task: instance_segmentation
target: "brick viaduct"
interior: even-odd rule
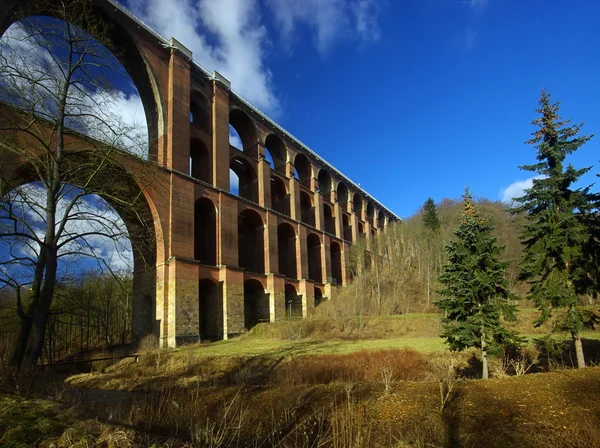
[[[335,294],[335,289],[348,283],[347,258],[350,245],[363,235],[368,241],[399,218],[283,129],[231,90],[229,82],[216,72],[209,73],[193,62],[191,52],[174,39],[166,40],[111,0],[93,0],[95,14],[111,22],[111,38],[118,57],[136,85],[144,105],[149,135],[149,160],[158,168],[164,188],[144,188],[143,193],[153,218],[153,268],[147,273],[134,253],[133,333],[139,337],[152,331],[159,336],[163,347],[201,339],[215,340],[235,336],[259,322],[280,320],[285,317],[287,303],[292,302],[292,310],[297,316],[308,317],[320,301]],[[3,32],[20,17],[12,14],[11,5],[22,3],[16,0],[0,0],[0,18]],[[230,146],[229,125],[234,127],[242,140],[243,151]],[[230,192],[230,170],[239,180],[238,195]],[[274,166],[266,160],[269,153]]]

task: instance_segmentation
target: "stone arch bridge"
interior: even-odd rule
[[[133,333],[137,338],[154,331],[164,347],[201,339],[220,339],[234,336],[262,321],[275,321],[285,317],[287,303],[291,300],[293,312],[302,317],[309,316],[320,301],[333,295],[336,289],[348,283],[347,260],[349,246],[364,234],[368,241],[399,218],[354,183],[233,91],[228,81],[217,72],[209,73],[193,61],[191,52],[175,39],[165,39],[112,0],[92,0],[94,14],[111,23],[111,40],[119,59],[136,85],[145,108],[149,137],[149,161],[159,173],[164,188],[146,187],[143,193],[152,218],[154,245],[150,255],[151,269],[142,269],[138,254],[134,254]],[[2,33],[21,16],[13,14],[13,7],[29,0],[1,0],[0,21]],[[230,146],[229,125],[236,129],[242,141],[243,150]],[[230,171],[239,179],[239,192],[231,193]]]

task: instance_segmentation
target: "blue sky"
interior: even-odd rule
[[[445,197],[458,198],[467,184],[477,196],[501,200],[505,188],[530,176],[516,167],[533,161],[535,150],[523,144],[534,128],[530,125],[542,86],[552,93],[553,100],[562,100],[562,116],[586,123],[584,133],[600,132],[600,57],[600,1],[489,1],[249,0],[198,1],[172,0],[144,0],[132,9],[166,37],[174,36],[194,51],[194,59],[209,70],[217,69],[230,79],[236,90],[400,216],[410,217],[430,195],[437,201]],[[581,149],[571,160],[577,166],[596,164],[600,136]],[[586,181],[595,181],[590,173]]]

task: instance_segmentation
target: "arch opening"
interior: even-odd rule
[[[230,145],[250,154],[255,157],[257,156],[257,150],[256,146],[257,142],[257,133],[256,128],[251,118],[244,112],[239,109],[231,109],[229,116],[229,121],[230,125],[229,129],[230,141]]]
[[[352,242],[352,225],[350,224],[350,220],[348,215],[344,213],[343,216],[343,231],[344,239],[347,241]]]
[[[362,198],[359,193],[355,193],[353,197],[353,208],[354,212],[358,215],[359,218],[361,218],[363,207],[363,202]]]
[[[244,316],[245,328],[249,330],[261,322],[270,322],[270,311],[269,294],[265,293],[263,285],[257,280],[252,279],[244,281]]]
[[[205,265],[216,266],[217,243],[216,226],[216,210],[212,201],[206,198],[200,198],[195,202],[194,225],[194,259]]]
[[[337,202],[341,205],[345,205],[348,201],[348,190],[345,184],[341,182],[338,184],[337,191]]]
[[[55,243],[58,247],[56,285],[45,327],[45,337],[42,358],[45,362],[55,362],[75,352],[100,347],[109,347],[134,341],[153,331],[155,320],[155,273],[148,266],[155,266],[157,245],[149,204],[133,179],[123,172],[114,172],[114,184],[102,185],[88,185],[86,190],[72,184],[62,183],[59,192],[60,199],[57,205],[57,225],[65,224]],[[35,261],[41,256],[38,241],[46,230],[46,192],[41,182],[25,166],[19,174],[11,178],[0,175],[8,192],[0,200],[0,262],[3,267],[0,276],[2,283],[16,279],[22,288],[29,288],[34,280]],[[124,205],[112,197],[138,198],[133,206]],[[67,323],[78,325],[82,331],[70,332]],[[15,174],[20,171],[5,167]],[[15,322],[15,330],[21,322]]]
[[[248,161],[241,157],[233,157],[230,162],[230,192],[236,195],[256,203],[258,195],[258,185],[256,173]]]
[[[323,293],[320,287],[315,286],[314,289],[314,301],[315,307],[319,305],[323,302]]]
[[[333,214],[333,210],[328,204],[324,204],[323,206],[324,214],[324,221],[325,231],[333,235],[337,234],[336,233],[335,224],[335,217]]]
[[[0,40],[3,56],[3,75],[0,81],[0,97],[3,101],[42,119],[45,125],[54,126],[61,120],[67,129],[91,138],[90,146],[100,145],[128,152],[144,159],[156,159],[160,109],[149,77],[151,72],[135,45],[131,45],[131,36],[113,21],[105,19],[101,10],[83,2],[70,8],[66,15],[60,8],[46,7],[36,15],[16,17],[5,23]],[[69,93],[63,99],[58,93],[65,90]],[[80,60],[79,64],[69,64],[69,60]],[[65,115],[58,114],[64,105]],[[117,50],[112,52],[104,43]]]
[[[311,173],[312,171],[310,161],[304,154],[298,153],[294,159],[295,175],[301,184],[309,188],[312,175]]]
[[[332,278],[331,283],[341,285],[343,281],[342,264],[342,252],[340,244],[336,242],[332,242],[330,246],[331,264],[332,274],[331,272]]]
[[[367,221],[372,225],[374,225],[374,206],[372,202],[370,200],[367,205],[367,210],[366,208],[367,216]]]
[[[270,180],[271,194],[271,208],[274,210],[287,216],[290,216],[290,196],[287,192],[284,182],[279,178],[275,176],[271,176]]]
[[[215,341],[223,339],[223,302],[221,293],[217,284],[213,281],[209,279],[201,279],[199,282],[199,326],[200,340],[204,340]]]
[[[377,225],[379,229],[383,229],[385,225],[385,216],[383,211],[381,210],[380,210],[377,216]]]
[[[271,159],[269,162],[272,164],[272,168],[280,172],[285,172],[285,165],[287,161],[286,150],[285,144],[281,138],[274,134],[270,134],[265,141],[265,148]],[[267,161],[269,158],[267,156]]]
[[[318,184],[319,192],[325,195],[330,193],[331,191],[331,186],[332,180],[330,175],[327,170],[323,169],[322,168],[319,172],[318,177]]]
[[[278,243],[278,254],[279,274],[283,275],[289,278],[297,278],[296,257],[296,236],[293,227],[287,223],[282,223],[277,227]]]
[[[238,258],[239,256],[238,266],[250,272],[259,273],[263,274],[265,270],[264,261],[264,227],[263,222],[259,214],[252,210],[244,210],[238,216]]]
[[[204,94],[196,90],[192,90],[190,97],[190,122],[205,131],[208,132],[210,128],[210,105]]]
[[[308,265],[308,279],[316,282],[321,283],[323,279],[322,274],[321,249],[321,242],[319,236],[313,233],[308,236],[307,241]]]
[[[300,194],[301,218],[301,222],[310,225],[314,227],[315,225],[315,209],[312,204],[311,198],[306,192],[302,191]]]
[[[292,318],[303,318],[303,306],[302,295],[298,295],[295,287],[290,284],[285,284],[285,299],[286,307],[288,314],[291,311]]]
[[[209,183],[211,182],[211,168],[209,151],[201,140],[197,139],[191,139],[190,146],[190,160],[189,175],[194,178]]]

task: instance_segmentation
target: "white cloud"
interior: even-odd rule
[[[230,186],[229,190],[232,194],[239,195],[239,177],[235,173],[234,171],[230,169],[229,174]]]
[[[316,45],[319,52],[326,53],[337,40],[345,38],[358,38],[359,43],[367,43],[375,41],[380,37],[380,31],[378,23],[378,4],[373,0],[267,0],[283,38],[288,43],[293,39],[295,27],[300,23],[313,29],[316,34]]]
[[[243,151],[243,145],[241,139],[239,135],[233,126],[229,125],[229,144],[234,147],[242,151]]]
[[[501,190],[500,195],[502,202],[509,204],[513,203],[515,198],[523,197],[525,190],[531,188],[533,185],[533,180],[541,177],[537,176],[520,181],[516,181],[511,184],[505,188]]]
[[[230,80],[234,89],[258,107],[276,115],[279,111],[279,103],[272,89],[270,71],[265,67],[264,58],[269,45],[264,26],[262,25],[257,2],[252,0],[146,0],[130,5],[134,12],[167,38],[174,37],[193,52],[193,59],[210,71],[216,70]]]

